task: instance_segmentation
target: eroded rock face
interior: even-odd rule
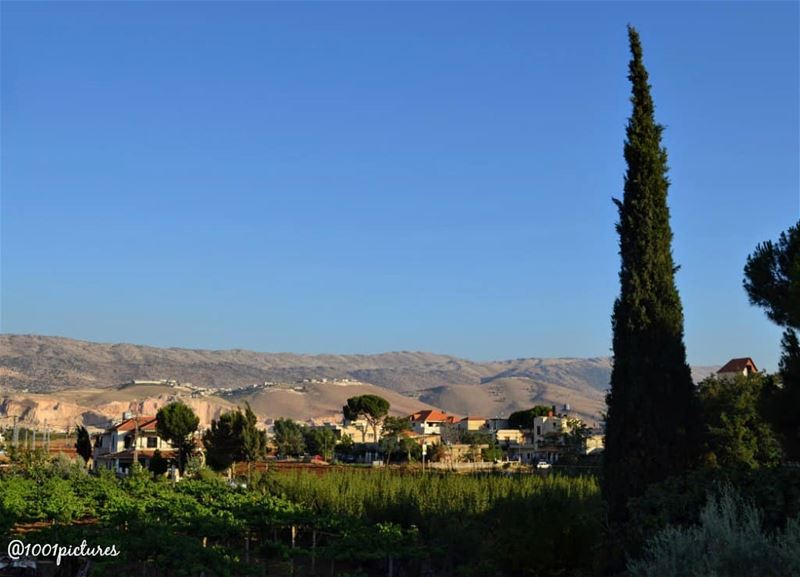
[[[13,394],[0,398],[0,418],[10,426],[15,416],[21,426],[49,427],[53,430],[64,430],[81,425],[93,430],[106,428],[115,421],[119,421],[123,413],[127,411],[145,415],[155,415],[162,406],[178,399],[190,406],[198,416],[202,427],[209,427],[212,419],[218,418],[221,412],[229,408],[225,402],[206,399],[185,398],[174,395],[160,395],[140,400],[126,400],[103,402],[98,404],[69,402],[58,398],[58,394],[40,395]]]
[[[199,418],[201,427],[206,428],[224,412],[248,403],[262,422],[281,417],[304,421],[341,421],[341,409],[348,397],[363,394],[379,394],[391,403],[391,414],[404,415],[431,407],[420,401],[370,384],[353,381],[342,383],[317,381],[301,384],[277,384],[248,387],[221,395],[209,394],[187,386],[159,382],[129,383],[113,387],[77,389],[41,393],[23,392],[12,392],[0,397],[0,427],[5,422],[10,425],[15,416],[23,426],[49,427],[53,430],[63,430],[81,425],[94,430],[106,428],[128,411],[141,415],[155,415],[161,407],[177,400],[188,405]]]

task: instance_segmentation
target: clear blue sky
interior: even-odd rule
[[[610,197],[622,195],[624,127],[629,110],[627,22],[639,28],[671,164],[670,201],[690,363],[715,364],[746,354],[771,370],[777,367],[779,332],[758,309],[751,308],[741,287],[743,262],[759,241],[776,237],[800,216],[798,57],[798,3],[320,3],[3,2],[2,7],[2,331],[171,346],[335,353],[426,350],[482,359],[540,356],[601,356],[610,352],[610,313],[618,288],[616,213]]]

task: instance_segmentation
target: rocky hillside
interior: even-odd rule
[[[305,355],[278,353],[263,353],[241,350],[214,350],[168,349],[126,344],[102,344],[57,337],[21,335],[0,335],[0,388],[6,391],[27,389],[31,391],[44,392],[78,388],[110,387],[133,379],[175,379],[181,382],[210,387],[237,387],[265,381],[288,382],[311,378],[350,378],[401,392],[425,390],[435,386],[487,383],[502,378],[530,378],[580,389],[604,389],[608,381],[609,359],[526,359],[481,363],[449,356],[420,352],[396,352],[373,355]]]
[[[341,409],[348,397],[365,394],[378,394],[390,401],[392,414],[403,415],[431,407],[425,403],[373,385],[351,381],[346,383],[306,383],[301,386],[283,385],[252,389],[239,389],[229,394],[196,396],[192,390],[181,386],[151,385],[122,386],[98,389],[75,389],[43,393],[17,392],[0,395],[0,429],[13,423],[15,416],[21,424],[42,428],[48,426],[55,430],[64,430],[81,424],[91,429],[101,429],[120,419],[124,412],[129,411],[143,415],[153,415],[165,404],[178,400],[190,406],[198,416],[202,427],[206,427],[223,412],[248,403],[263,420],[283,417],[303,421],[341,421]]]
[[[609,358],[573,359],[520,359],[491,362],[476,362],[445,355],[420,352],[396,352],[373,355],[307,355],[230,350],[167,349],[127,344],[102,344],[57,337],[22,335],[0,335],[0,397],[19,403],[21,398],[58,401],[91,411],[104,403],[141,403],[147,399],[168,398],[175,391],[144,390],[135,398],[117,386],[127,381],[167,379],[213,389],[241,387],[263,382],[292,383],[307,379],[351,379],[360,383],[356,387],[385,395],[400,411],[433,405],[457,414],[502,415],[536,404],[566,404],[589,420],[596,421],[603,408],[604,392],[610,376]],[[235,403],[247,400],[265,417],[320,418],[338,412],[344,398],[363,392],[330,383],[316,383],[303,394],[286,389],[252,391],[231,400]],[[204,401],[213,405],[202,410],[211,417],[231,398],[213,396]],[[696,378],[701,378],[713,368],[696,368]]]

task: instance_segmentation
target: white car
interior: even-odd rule
[[[537,469],[547,469],[551,468],[551,464],[546,461],[542,460],[541,460],[536,464]]]

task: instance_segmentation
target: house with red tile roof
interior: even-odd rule
[[[717,376],[720,378],[734,378],[738,375],[748,376],[757,373],[758,370],[753,360],[748,357],[743,358],[735,358],[730,360],[717,371]]]
[[[443,425],[454,425],[460,420],[456,417],[435,409],[433,410],[427,410],[419,411],[408,416],[413,431],[421,435],[441,435],[441,430]]]
[[[175,448],[167,441],[159,436],[157,430],[157,419],[153,416],[134,416],[126,413],[121,421],[95,437],[93,460],[95,470],[104,469],[113,471],[119,474],[127,474],[135,459],[145,468],[148,468],[155,452],[159,451],[162,457],[169,459],[175,456]]]

